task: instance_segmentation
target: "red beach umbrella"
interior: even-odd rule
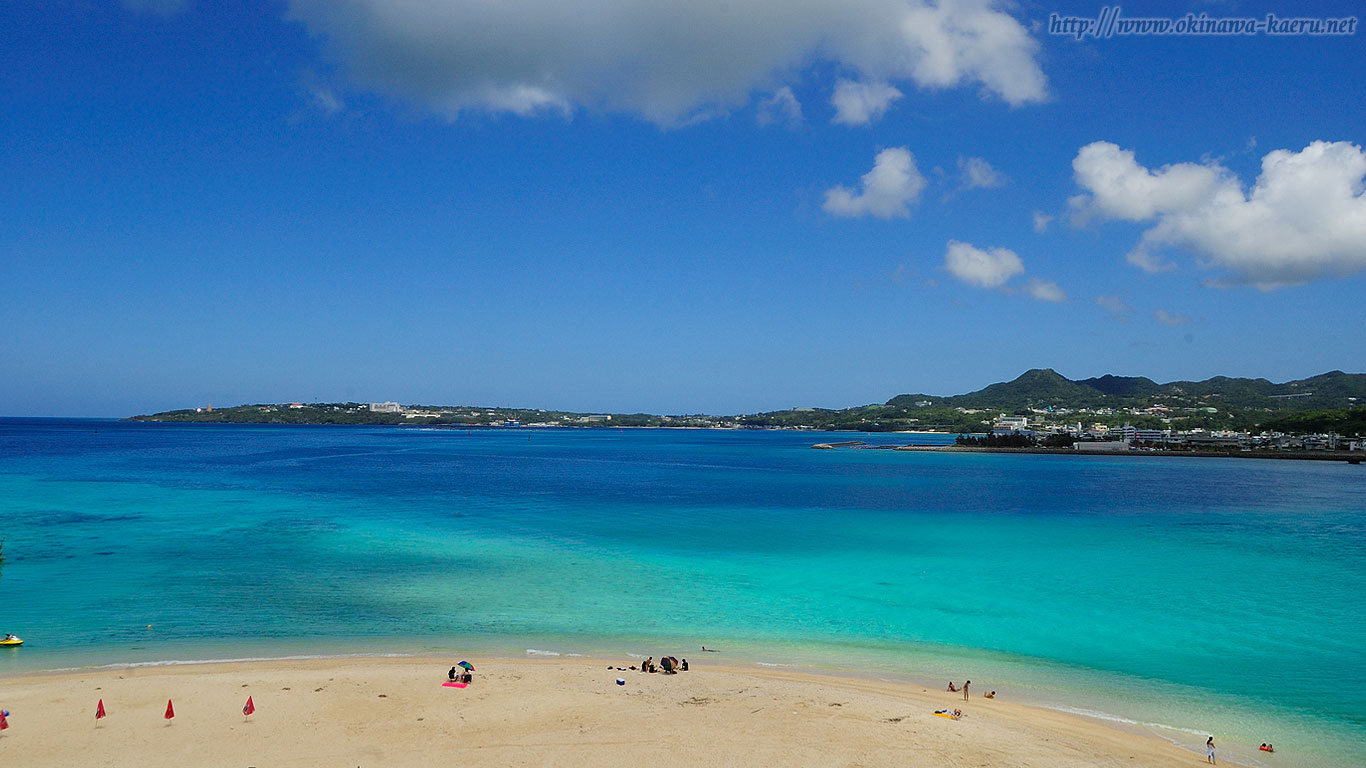
[[[172,700],[168,699],[168,702],[164,717],[168,721],[175,717]]]
[[[254,713],[255,709],[253,701],[250,695],[247,701],[243,708],[243,712],[244,716],[248,716]]]
[[[9,724],[7,720],[7,711],[0,710],[0,731],[10,728]]]
[[[98,703],[96,712],[95,714],[95,718],[97,721],[107,716],[105,708],[101,697]]]

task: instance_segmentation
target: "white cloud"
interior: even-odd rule
[[[965,157],[959,156],[958,165],[961,175],[961,185],[963,189],[982,188],[990,188],[1004,186],[1008,180],[1006,176],[993,167],[985,159],[977,157]]]
[[[998,247],[985,250],[977,248],[968,243],[952,240],[947,245],[944,267],[956,278],[971,285],[984,288],[998,288],[1004,285],[1012,278],[1024,272],[1023,262],[1017,254],[1007,249]]]
[[[861,217],[869,214],[885,219],[910,216],[909,205],[917,200],[927,182],[916,166],[913,154],[905,147],[885,149],[877,154],[873,169],[862,176],[858,191],[839,185],[826,191],[823,209],[832,215],[844,217]]]
[[[1033,213],[1033,225],[1034,231],[1041,234],[1046,232],[1050,224],[1056,217],[1038,210]]]
[[[1024,290],[1026,294],[1038,300],[1052,302],[1064,302],[1067,297],[1065,292],[1055,282],[1042,280],[1038,278],[1031,278],[1026,284]]]
[[[801,105],[788,85],[776,90],[772,96],[759,102],[756,113],[756,121],[761,125],[781,123],[793,126],[800,124],[803,118]]]
[[[1013,294],[1021,293],[1037,300],[1058,303],[1068,300],[1065,291],[1055,282],[1031,277],[1021,289],[1009,284],[1014,278],[1025,273],[1024,261],[1014,251],[1001,247],[982,249],[961,241],[952,240],[947,243],[944,262],[944,268],[960,281],[980,288],[999,289],[1002,293]]]
[[[452,118],[468,109],[522,113],[587,109],[632,113],[666,125],[744,105],[755,92],[772,92],[816,60],[830,64],[869,82],[907,82],[929,90],[973,85],[1013,106],[1045,100],[1046,80],[1035,57],[1040,45],[1024,26],[1002,8],[1012,7],[1004,0],[872,0],[853,4],[822,0],[750,0],[726,3],[713,0],[621,0],[488,2],[484,0],[288,0],[289,15],[321,41],[328,56],[359,86],[407,99]]]
[[[1195,205],[1208,198],[1218,187],[1226,171],[1220,167],[1186,163],[1165,166],[1154,172],[1138,164],[1132,151],[1124,150],[1114,144],[1101,141],[1082,147],[1073,163],[1076,182],[1090,194],[1072,198],[1072,206],[1083,214],[1096,214],[1105,218],[1140,221]]]
[[[1177,269],[1176,264],[1144,249],[1136,249],[1126,254],[1126,260],[1131,264],[1150,274],[1171,271]]]
[[[312,76],[306,76],[302,83],[310,104],[319,110],[329,115],[337,113],[345,107],[345,103],[337,90]]]
[[[1130,262],[1150,271],[1171,267],[1156,253],[1173,247],[1193,252],[1202,267],[1223,270],[1217,284],[1251,284],[1265,289],[1348,275],[1366,268],[1366,153],[1352,143],[1315,141],[1299,152],[1276,150],[1264,155],[1260,174],[1248,190],[1232,172],[1214,162],[1175,164],[1152,171],[1136,163],[1133,153],[1103,141],[1082,147],[1073,164],[1078,184],[1086,191],[1071,201],[1080,219],[1090,216],[1152,223],[1128,257]]]
[[[836,112],[833,123],[852,125],[865,125],[880,119],[893,102],[903,97],[903,92],[886,82],[859,83],[841,78],[837,82],[832,94],[831,103],[835,108]]]
[[[1174,326],[1184,325],[1190,323],[1190,318],[1184,315],[1169,313],[1163,309],[1159,308],[1155,310],[1154,316],[1157,321],[1163,325]]]
[[[1096,304],[1106,309],[1114,320],[1122,322],[1130,322],[1133,309],[1121,296],[1115,295],[1098,295],[1096,298]]]

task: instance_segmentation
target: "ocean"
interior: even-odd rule
[[[970,677],[974,689],[1096,717],[1196,748],[1211,733],[1227,755],[1257,765],[1260,742],[1276,743],[1275,765],[1366,766],[1366,467],[1336,462],[810,450],[811,443],[860,438],[873,445],[948,442],[951,437],[781,431],[456,429],[142,424],[100,420],[0,419],[0,630],[24,637],[22,649],[0,649],[0,676],[78,666],[313,655],[435,653],[700,657],[703,644],[728,662],[869,675],[935,687]]]

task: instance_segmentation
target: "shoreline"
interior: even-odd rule
[[[1353,464],[1366,461],[1366,453],[1337,451],[1287,451],[1283,452],[1173,451],[1164,450],[1144,451],[1090,451],[1067,448],[1023,447],[1017,448],[946,445],[925,446],[907,445],[881,448],[887,450],[917,452],[1020,454],[1078,456],[1083,457],[1111,457],[1216,458],[1318,461],[1335,461]]]
[[[78,764],[80,755],[103,754],[110,764],[162,763],[186,766],[234,764],[313,765],[425,765],[453,751],[476,765],[537,764],[578,765],[655,763],[664,748],[678,765],[911,764],[1036,765],[1044,768],[1118,763],[1159,767],[1191,765],[1202,756],[1162,738],[1086,716],[1000,698],[963,701],[960,695],[909,682],[839,672],[750,667],[691,657],[691,671],[673,676],[616,670],[640,661],[584,657],[525,658],[473,657],[475,681],[466,691],[440,687],[453,657],[421,655],[400,657],[301,658],[104,667],[34,673],[3,679],[2,704],[12,715],[0,747],[10,762],[39,767]],[[933,711],[962,708],[967,716],[958,721],[933,716]],[[177,719],[169,725],[161,715],[167,698],[174,699]],[[96,724],[92,714],[102,698],[111,717]],[[250,694],[258,711],[249,720],[239,711]]]

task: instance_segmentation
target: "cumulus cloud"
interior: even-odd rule
[[[955,277],[968,284],[983,288],[998,288],[1004,285],[1012,278],[1024,272],[1023,260],[1013,251],[999,247],[982,250],[968,243],[952,240],[947,245],[944,267]]]
[[[770,92],[814,60],[832,64],[868,82],[904,81],[929,90],[973,85],[1013,106],[1042,101],[1047,97],[1046,79],[1036,60],[1039,45],[1026,28],[1006,11],[1006,0],[868,0],[853,5],[826,0],[754,0],[726,3],[709,0],[590,0],[589,4],[539,0],[495,4],[481,0],[288,0],[289,14],[322,41],[326,53],[360,86],[409,100],[452,118],[469,109],[528,114],[547,110],[565,112],[579,107],[636,114],[663,125],[745,104],[755,92]]]
[[[831,102],[836,111],[832,123],[851,125],[865,125],[880,119],[892,103],[904,95],[900,90],[885,82],[860,83],[840,78],[837,83],[832,94]]]
[[[909,205],[916,201],[927,184],[926,180],[917,168],[913,154],[905,147],[885,149],[877,154],[873,169],[862,176],[858,190],[839,185],[826,191],[823,209],[831,215],[845,217],[859,217],[870,215],[885,219],[910,216]]]
[[[1004,186],[1008,180],[1006,176],[993,167],[985,159],[977,157],[964,157],[960,156],[957,161],[961,176],[961,185],[963,189],[982,188],[988,188]]]
[[[761,125],[780,123],[795,126],[802,122],[802,107],[789,85],[776,90],[772,96],[759,102],[756,113],[756,121]]]
[[[960,281],[979,288],[998,289],[1003,293],[1016,294],[1021,293],[1037,300],[1058,303],[1068,300],[1065,291],[1055,282],[1032,277],[1020,288],[1010,284],[1013,279],[1025,272],[1023,260],[1014,251],[1001,247],[982,249],[965,242],[951,240],[947,243],[943,268]]]
[[[1171,326],[1176,326],[1188,324],[1191,319],[1187,316],[1178,314],[1170,313],[1160,308],[1155,310],[1154,317],[1160,324]]]
[[[1034,231],[1041,234],[1046,232],[1051,222],[1054,220],[1055,216],[1039,211],[1033,212],[1033,225]]]
[[[1098,295],[1096,298],[1096,304],[1106,309],[1114,320],[1121,322],[1130,322],[1133,309],[1121,296],[1115,295]]]
[[[1024,292],[1031,297],[1038,300],[1058,303],[1066,300],[1066,294],[1055,282],[1042,280],[1038,278],[1031,278],[1024,287]]]
[[[1152,272],[1173,267],[1160,253],[1171,248],[1193,252],[1202,267],[1224,271],[1217,284],[1250,284],[1265,289],[1348,275],[1366,267],[1366,152],[1349,142],[1316,141],[1298,152],[1282,149],[1265,154],[1257,180],[1247,189],[1234,173],[1214,162],[1174,164],[1152,170],[1137,163],[1133,152],[1104,141],[1082,147],[1073,163],[1077,183],[1086,191],[1070,201],[1080,221],[1093,217],[1152,223],[1128,256],[1130,262]]]
[[[1132,151],[1124,150],[1112,143],[1100,141],[1084,146],[1072,163],[1076,180],[1088,193],[1072,198],[1071,202],[1075,210],[1084,216],[1094,214],[1104,218],[1138,221],[1189,208],[1206,200],[1219,188],[1228,171],[1217,166],[1183,163],[1165,166],[1155,172],[1138,164]]]

